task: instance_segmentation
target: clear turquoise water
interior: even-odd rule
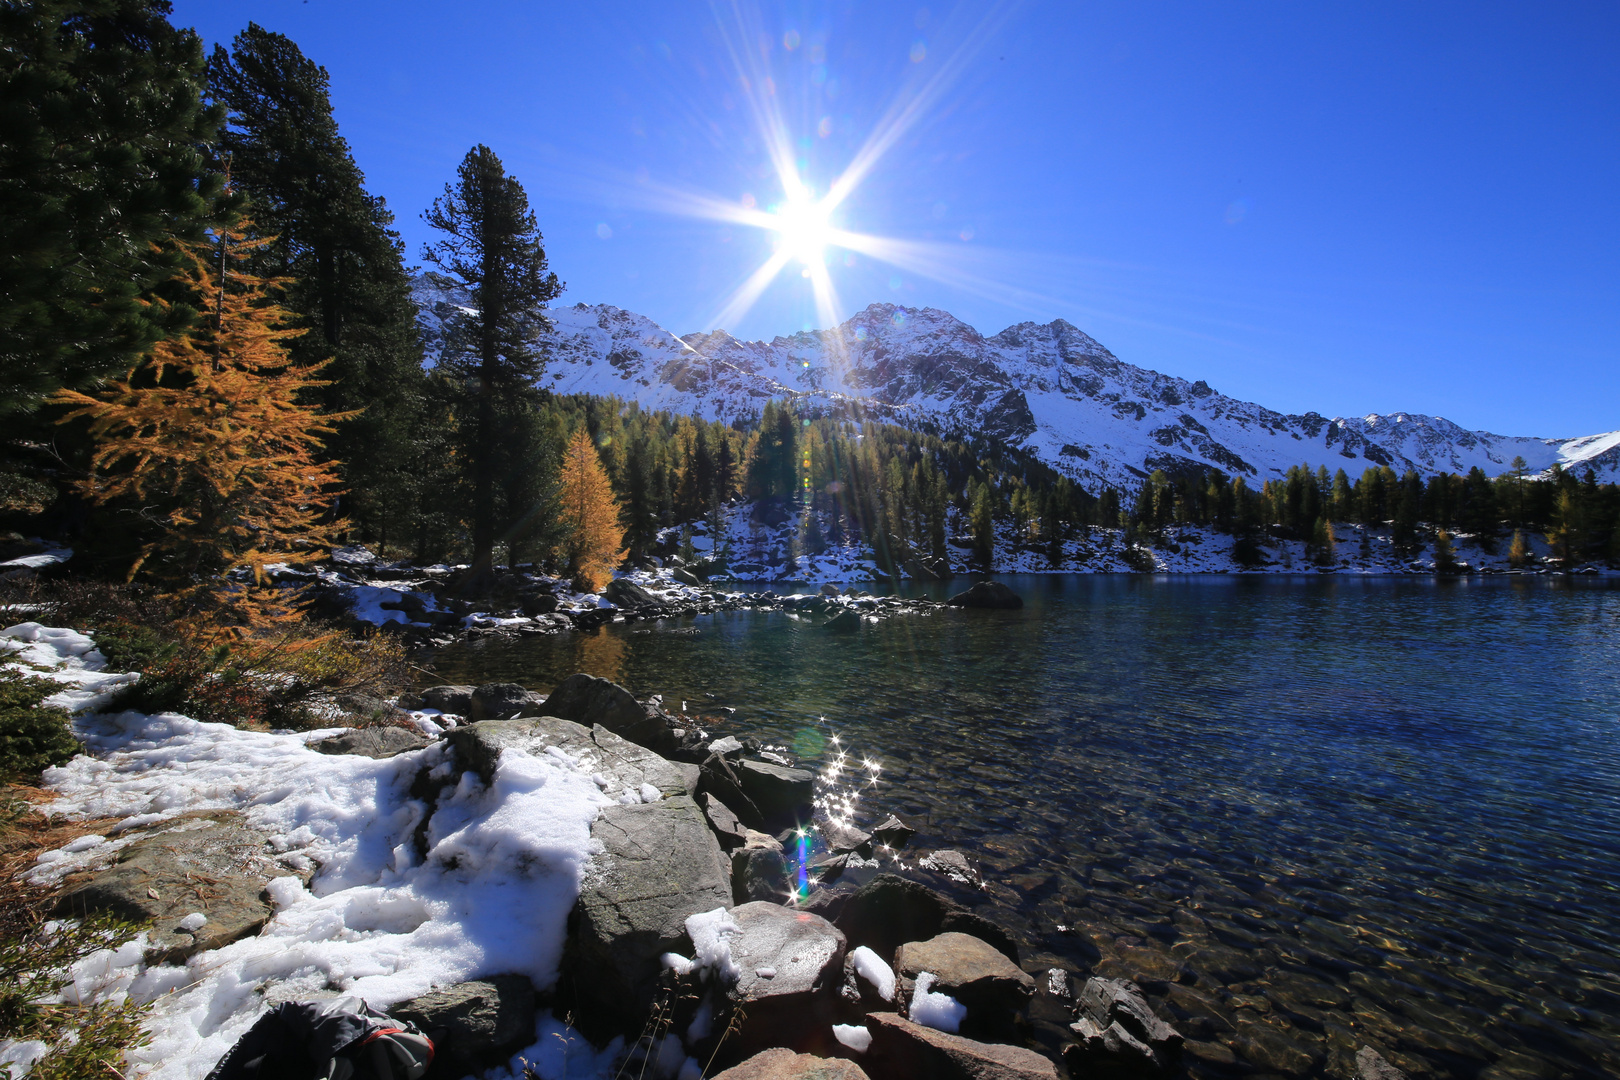
[[[1417,1077],[1620,1076],[1620,588],[1598,582],[1522,578],[1434,582],[1416,579],[1075,576],[1003,578],[1028,601],[1021,612],[943,612],[876,623],[842,636],[782,613],[736,613],[670,623],[614,625],[596,634],[475,642],[439,653],[432,665],[448,681],[514,680],[542,690],[581,669],[704,713],[736,708],[715,730],[762,734],[812,750],[829,729],[885,767],[862,807],[918,820],[918,847],[955,847],[978,859],[992,884],[978,902],[1023,939],[1029,961],[1138,977],[1193,1041],[1193,1075],[1346,1075],[1350,1053],[1369,1042]]]

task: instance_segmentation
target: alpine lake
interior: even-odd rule
[[[831,632],[813,617],[758,611],[606,626],[596,633],[467,640],[432,656],[437,682],[517,682],[542,692],[584,670],[695,716],[704,729],[792,748],[806,767],[824,768],[842,752],[850,766],[829,794],[855,799],[857,825],[894,811],[919,831],[899,860],[944,847],[959,850],[983,870],[985,889],[958,896],[1020,938],[1025,966],[1134,978],[1189,1041],[1183,1060],[1190,1076],[1352,1076],[1355,1048],[1370,1043],[1414,1078],[1617,1077],[1620,1063],[1620,581],[1556,577],[1428,578],[1076,575],[1000,577],[1026,600],[1018,611],[942,610]],[[970,581],[899,584],[901,592],[943,599]],[[1036,1025],[1031,1038],[1054,1053],[1056,1024]]]

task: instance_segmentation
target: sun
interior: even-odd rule
[[[770,227],[777,232],[779,246],[788,256],[808,265],[825,261],[825,251],[834,238],[834,231],[829,221],[829,206],[805,196],[789,197],[772,213]]]

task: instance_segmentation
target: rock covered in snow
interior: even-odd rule
[[[340,734],[310,744],[312,749],[325,754],[352,754],[380,760],[425,747],[430,741],[417,733],[394,725],[350,729]]]

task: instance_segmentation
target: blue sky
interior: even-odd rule
[[[473,143],[488,143],[528,190],[568,302],[616,303],[680,333],[724,327],[743,338],[768,337],[826,323],[814,284],[829,284],[844,315],[877,301],[944,308],[988,335],[1018,321],[1068,319],[1126,360],[1293,413],[1425,412],[1498,433],[1565,437],[1620,428],[1620,63],[1620,7],[1611,3],[1511,4],[1058,3],[982,4],[793,3],[375,3],[370,0],[175,0],[174,21],[222,43],[252,20],[288,35],[330,72],[336,115],[373,190],[393,207],[414,262],[429,232],[418,218]],[[736,291],[776,250],[779,234],[756,223],[785,199],[761,117],[779,122],[787,169],[819,200],[877,133],[892,136],[830,218],[830,226],[872,238],[858,254],[835,246],[788,265],[746,309]]]

